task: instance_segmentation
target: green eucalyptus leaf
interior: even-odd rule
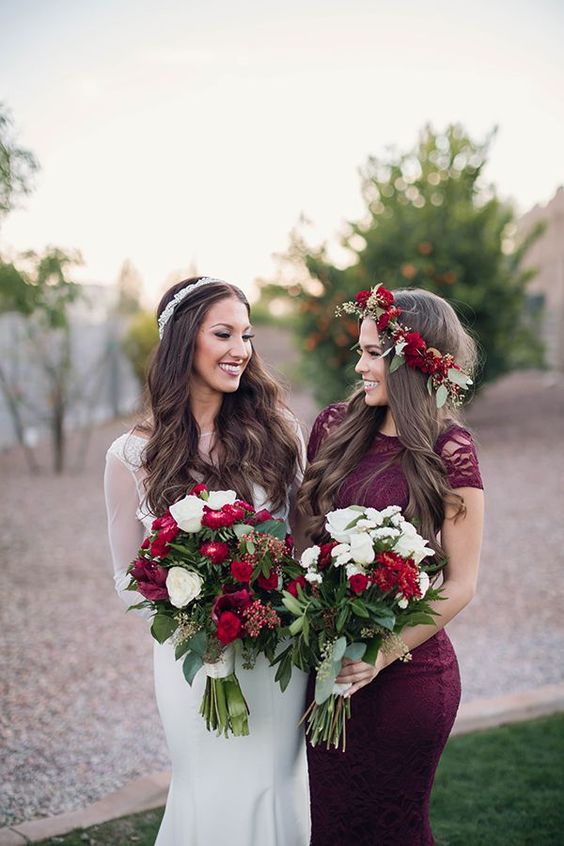
[[[253,531],[253,527],[247,524],[236,524],[232,526],[232,530],[236,536],[240,539],[246,535]]]
[[[437,390],[436,395],[436,404],[437,408],[441,408],[446,403],[448,396],[448,390],[446,386],[442,383]]]
[[[190,638],[188,642],[190,650],[196,654],[203,657],[206,651],[207,647],[207,636],[206,632],[202,630],[197,632]]]
[[[315,688],[315,701],[317,705],[321,705],[331,696],[337,675],[338,675],[338,670],[329,671],[324,667],[321,679],[318,672],[316,679]]]
[[[194,679],[197,673],[203,667],[203,661],[202,657],[194,652],[189,652],[186,656],[183,663],[183,673],[188,684],[192,685]]]
[[[356,642],[348,645],[345,651],[344,656],[349,658],[354,661],[360,661],[363,657],[366,651],[367,647],[365,643]]]
[[[333,652],[332,659],[334,663],[341,662],[345,652],[347,646],[347,642],[345,637],[341,637],[336,640],[333,648]]]
[[[286,525],[284,521],[272,519],[259,524],[255,527],[255,531],[261,533],[270,535],[280,540],[284,540],[287,532]]]
[[[153,619],[151,630],[151,634],[158,642],[162,644],[166,642],[177,628],[177,622],[171,617],[165,614],[157,614]]]
[[[399,355],[395,354],[390,364],[389,372],[392,373],[399,369],[405,363],[405,359],[403,355]]]

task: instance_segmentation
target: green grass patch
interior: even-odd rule
[[[439,766],[432,798],[431,817],[437,846],[561,846],[564,842],[564,802],[562,796],[564,780],[564,714],[451,738]],[[153,846],[163,813],[162,809],[135,815],[45,841],[41,845],[88,846]]]

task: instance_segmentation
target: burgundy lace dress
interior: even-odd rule
[[[311,846],[425,846],[434,843],[429,821],[429,802],[435,771],[455,718],[460,698],[460,679],[457,660],[451,643],[444,629],[412,651],[412,662],[406,663],[396,661],[378,675],[374,681],[354,694],[351,701],[351,718],[347,727],[347,752],[307,746],[311,796],[312,830]],[[379,434],[360,464],[343,480],[336,504],[337,509],[356,504],[380,508],[395,504],[405,508],[408,503],[407,482],[399,462],[391,465],[372,481],[367,482],[373,472],[402,451],[400,439]],[[454,424],[438,440],[435,450],[443,459],[451,488],[482,486],[475,449],[470,433]],[[308,446],[308,460],[312,460],[325,436],[343,417],[347,406],[340,404],[325,408],[315,421]],[[308,701],[313,698],[313,682],[310,678]]]

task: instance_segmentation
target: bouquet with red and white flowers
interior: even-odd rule
[[[320,741],[335,747],[346,745],[346,720],[350,715],[350,699],[342,697],[349,686],[335,684],[344,657],[374,664],[380,649],[389,650],[403,646],[399,634],[407,626],[433,623],[433,612],[428,602],[440,598],[440,591],[430,587],[430,576],[442,567],[427,560],[434,554],[412,524],[403,517],[400,507],[392,506],[380,510],[355,505],[328,513],[325,528],[332,539],[329,543],[308,547],[301,556],[302,573],[284,591],[283,604],[294,617],[289,629],[294,641],[275,659],[279,665],[276,678],[283,690],[290,680],[293,664],[303,670],[316,672],[315,698],[305,715],[310,742],[315,745]],[[403,644],[405,661],[411,657]]]
[[[185,678],[190,685],[200,669],[205,668],[207,679],[201,710],[208,729],[226,735],[247,735],[249,710],[235,672],[235,644],[239,642],[245,667],[252,667],[260,653],[272,662],[282,633],[284,608],[281,602],[283,585],[293,581],[300,568],[291,557],[292,543],[283,521],[274,519],[267,510],[256,512],[252,506],[238,499],[234,491],[208,491],[205,485],[198,485],[153,522],[151,534],[144,541],[128,571],[131,579],[127,589],[139,592],[145,599],[130,608],[148,608],[155,612],[152,620],[151,633],[160,644],[172,639],[177,660],[182,658]]]

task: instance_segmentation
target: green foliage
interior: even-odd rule
[[[10,113],[2,103],[0,103],[0,221],[16,206],[19,199],[29,194],[32,188],[33,177],[38,168],[38,164],[33,154],[28,150],[18,145]]]
[[[141,385],[144,383],[150,357],[159,340],[158,329],[154,316],[151,312],[141,311],[132,317],[122,343],[123,350],[131,364],[134,372]]]
[[[517,247],[510,243],[516,216],[512,206],[501,201],[492,187],[485,186],[482,176],[492,136],[480,145],[469,138],[460,126],[450,125],[443,134],[426,127],[414,149],[406,153],[395,152],[384,158],[370,157],[361,174],[366,213],[361,221],[350,223],[342,244],[350,257],[350,265],[342,270],[331,259],[326,245],[311,250],[298,230],[293,234],[287,258],[295,267],[302,269],[301,281],[290,287],[267,285],[264,295],[269,299],[285,294],[297,316],[297,333],[303,353],[303,368],[322,403],[343,397],[354,381],[352,347],[358,334],[356,320],[333,317],[336,305],[380,281],[392,289],[400,287],[422,287],[446,298],[479,342],[483,360],[478,382],[485,383],[518,366],[539,365],[543,359],[538,330],[527,314],[525,304],[526,286],[533,273],[521,269],[521,259],[542,230],[538,227]]]

